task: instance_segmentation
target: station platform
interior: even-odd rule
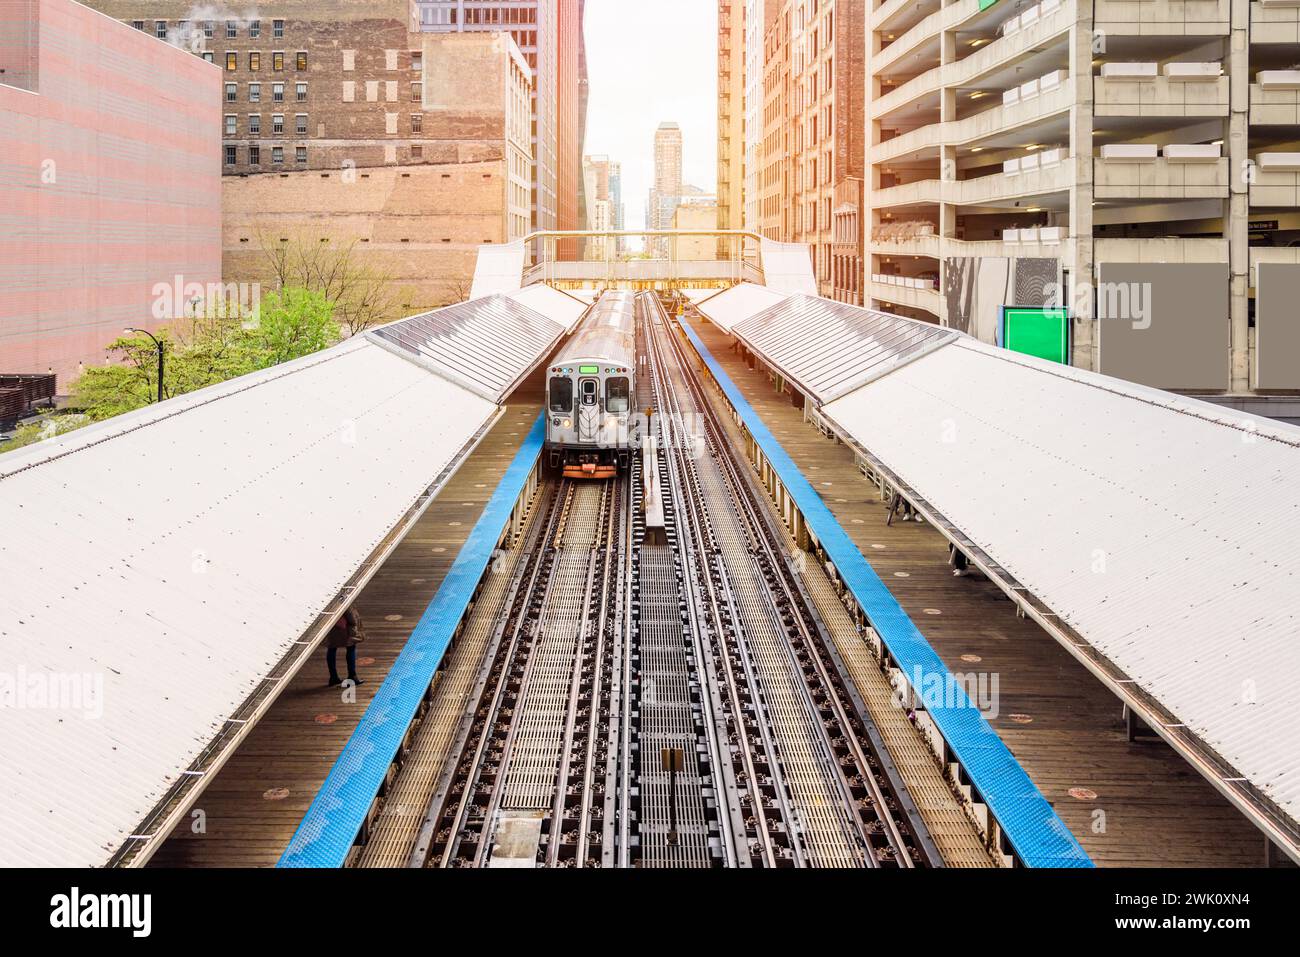
[[[863,478],[852,451],[805,422],[802,409],[791,405],[789,395],[776,392],[763,370],[750,370],[732,349],[732,338],[698,316],[690,322],[694,331],[771,431],[951,671],[998,676],[998,712],[989,722],[1094,862],[1100,866],[1258,866],[1264,862],[1261,834],[1168,746],[1154,738],[1128,742],[1117,699],[1033,622],[1016,616],[1014,605],[991,583],[974,575],[954,578],[945,539],[929,525],[898,519],[886,526],[888,512],[875,486]]]
[[[149,862],[154,867],[274,867],[436,592],[541,411],[543,376],[535,372],[516,390],[499,419],[359,595],[355,605],[364,622],[367,638],[358,648],[360,685],[353,702],[343,703],[340,689],[328,687],[323,648],[298,674],[200,796],[194,809],[203,814],[180,825]],[[342,674],[343,653],[337,661]],[[201,819],[203,831],[194,830]]]

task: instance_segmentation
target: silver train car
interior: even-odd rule
[[[554,359],[547,373],[547,425],[545,445],[552,468],[563,468],[566,478],[610,479],[627,467],[632,451],[639,447],[639,417],[633,407],[636,385],[635,324],[636,319],[635,294],[614,291],[603,295]]]

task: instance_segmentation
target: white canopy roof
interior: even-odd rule
[[[233,380],[0,457],[0,720],[0,865],[103,865],[124,847],[145,858],[170,830],[156,812],[173,797],[176,783],[207,780],[186,772],[227,752],[250,705],[272,701],[281,684],[266,677],[289,663],[346,606],[348,597],[484,432],[511,384],[543,358],[566,327],[503,295],[450,310],[442,313],[439,333],[455,348],[467,348],[470,326],[485,349],[511,342],[507,360],[473,390],[441,373],[437,362],[363,335],[310,357]]]
[[[894,473],[1049,610],[1108,662],[1124,676],[1113,678],[1118,691],[1134,685],[1176,718],[1162,730],[1202,742],[1235,771],[1199,769],[1267,829],[1254,789],[1281,808],[1295,835],[1300,815],[1300,750],[1293,731],[1300,722],[1300,568],[1294,559],[1300,525],[1300,429],[984,345],[964,336],[901,365],[823,408],[823,413]]]
[[[697,303],[697,309],[707,318],[724,331],[730,332],[737,323],[744,321],[785,299],[785,294],[761,285],[750,283],[741,283]]]

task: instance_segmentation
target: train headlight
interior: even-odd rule
[[[570,429],[572,427],[572,423],[570,419],[565,419],[562,423],[562,428],[566,429]]]

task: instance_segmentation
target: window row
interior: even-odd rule
[[[234,114],[227,114],[224,118],[224,136],[233,137],[238,135],[238,116]],[[260,135],[262,131],[261,114],[248,114],[247,119],[247,131],[249,135]],[[294,134],[304,137],[308,132],[308,114],[297,114],[294,119]],[[285,114],[272,114],[270,131],[272,135],[284,134],[285,130]]]
[[[261,70],[261,51],[248,51],[247,56],[248,70],[256,72]],[[278,72],[285,70],[285,51],[274,51],[271,55],[272,70]],[[230,51],[225,54],[225,68],[229,73],[238,69],[238,52]],[[295,69],[299,71],[307,71],[307,51],[298,51],[294,56]]]
[[[258,82],[250,82],[247,88],[247,101],[251,103],[257,103],[262,101],[262,84]],[[228,81],[225,85],[225,102],[230,103],[238,102],[239,98],[238,83]],[[281,82],[271,83],[271,101],[276,102],[285,102],[285,83]],[[306,102],[308,98],[308,84],[304,82],[295,83],[295,98],[297,102]]]
[[[249,166],[260,166],[262,162],[262,148],[258,145],[249,145],[247,149],[247,160]],[[226,166],[236,166],[239,162],[239,147],[227,144],[224,148],[224,160]],[[283,146],[271,146],[270,151],[270,165],[283,165],[285,161],[285,152]],[[293,162],[297,165],[307,165],[307,146],[297,146],[294,151],[294,157]]]
[[[227,39],[238,38],[241,27],[246,25],[249,38],[258,38],[263,34],[260,18],[245,21],[233,20],[224,20],[224,34]],[[156,38],[167,39],[170,29],[169,20],[154,20],[153,31]],[[216,31],[216,20],[202,20],[195,29],[201,29],[205,38],[212,39]],[[272,37],[277,39],[284,38],[285,21],[281,19],[272,20]],[[175,28],[182,37],[188,35],[191,29],[189,20],[178,20]],[[135,20],[131,23],[136,30],[146,31],[146,20]]]

